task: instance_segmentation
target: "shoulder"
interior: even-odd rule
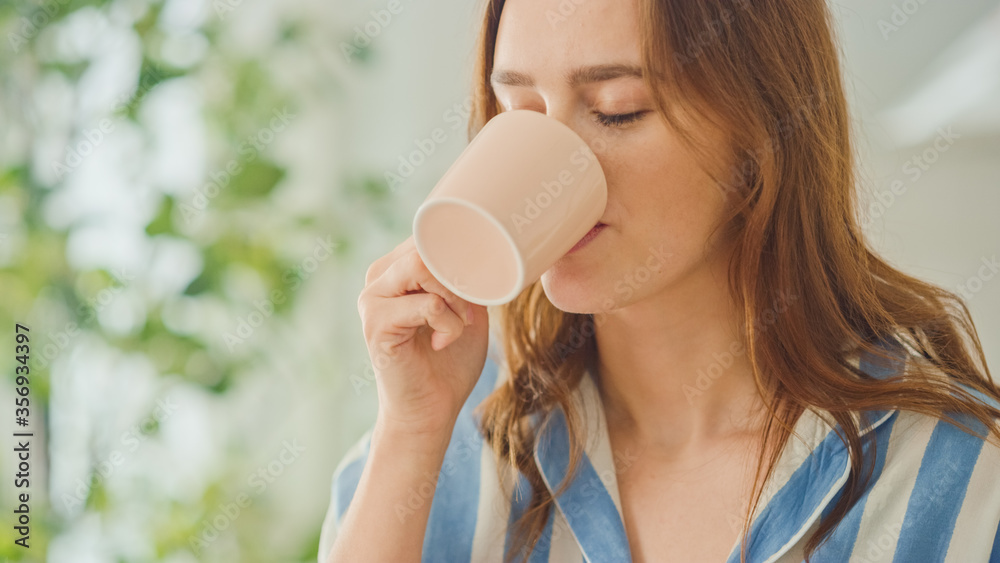
[[[910,411],[896,410],[885,423],[875,430],[878,441],[884,448],[886,470],[897,466],[916,479],[915,487],[932,486],[938,489],[948,486],[966,488],[977,483],[969,481],[977,471],[987,473],[996,481],[1000,481],[1000,430],[997,426],[1000,420],[994,420],[991,428],[969,414],[950,412],[941,417]],[[1000,410],[1000,402],[961,385],[983,403]]]
[[[959,479],[959,472],[968,477],[975,471],[992,472],[994,477],[1000,477],[995,461],[1000,447],[1000,420],[994,419],[992,425],[987,426],[969,413],[946,412],[940,417],[907,410],[894,410],[887,419],[877,423],[873,433],[877,439],[876,453],[885,467],[885,473],[904,472],[915,481],[913,487],[928,486],[938,477],[937,487],[968,487],[968,479]],[[894,353],[904,354],[888,366],[873,356],[862,356],[859,366],[862,370],[877,378],[903,373],[910,377],[906,366],[910,357],[901,349],[892,350],[894,345],[885,345]],[[952,380],[946,383],[953,389],[958,388],[972,396],[975,402],[1000,410],[1000,401],[973,388],[965,383]],[[954,480],[940,480],[944,475],[940,472],[947,472]],[[888,413],[876,411],[879,417]]]
[[[996,427],[990,429],[971,416],[954,413],[942,418],[909,411],[894,411],[888,419],[875,430],[877,446],[872,480],[855,510],[860,524],[856,549],[867,546],[876,552],[889,547],[897,560],[984,561],[990,559],[1000,526],[1000,453]],[[955,420],[989,437],[985,439],[955,425]],[[985,402],[999,408],[996,400],[986,397],[979,397]]]

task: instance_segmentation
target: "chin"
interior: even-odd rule
[[[585,314],[602,312],[601,304],[604,300],[599,289],[599,281],[591,276],[601,270],[589,269],[585,271],[571,269],[560,260],[542,275],[540,280],[547,298],[558,309],[568,313]]]

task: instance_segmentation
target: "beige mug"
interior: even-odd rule
[[[413,233],[416,250],[432,275],[456,295],[477,305],[500,305],[510,302],[588,234],[604,213],[607,197],[606,179],[597,158],[583,139],[561,121],[530,109],[504,111],[488,121],[437,183],[414,215]]]

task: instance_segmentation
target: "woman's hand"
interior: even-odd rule
[[[379,422],[384,429],[405,434],[439,436],[450,432],[461,408],[473,389],[484,367],[488,343],[488,321],[486,307],[473,304],[456,296],[432,276],[417,252],[411,236],[392,251],[371,264],[366,275],[366,285],[358,298],[358,308],[379,394]],[[472,320],[468,324],[467,311]]]

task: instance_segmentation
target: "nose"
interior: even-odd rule
[[[579,134],[579,132],[574,125],[573,114],[567,104],[552,103],[552,101],[546,100],[546,115],[561,122],[575,131]]]
[[[604,151],[609,147],[600,130],[593,127],[587,127],[588,121],[587,117],[579,114],[579,108],[568,102],[561,103],[546,99],[545,115],[561,122],[574,132],[594,154],[603,166]]]
[[[546,103],[545,114],[549,117],[559,121],[572,130],[589,145],[590,144],[588,136],[582,126],[581,120],[576,113],[577,109],[567,101],[563,101],[546,99]]]

